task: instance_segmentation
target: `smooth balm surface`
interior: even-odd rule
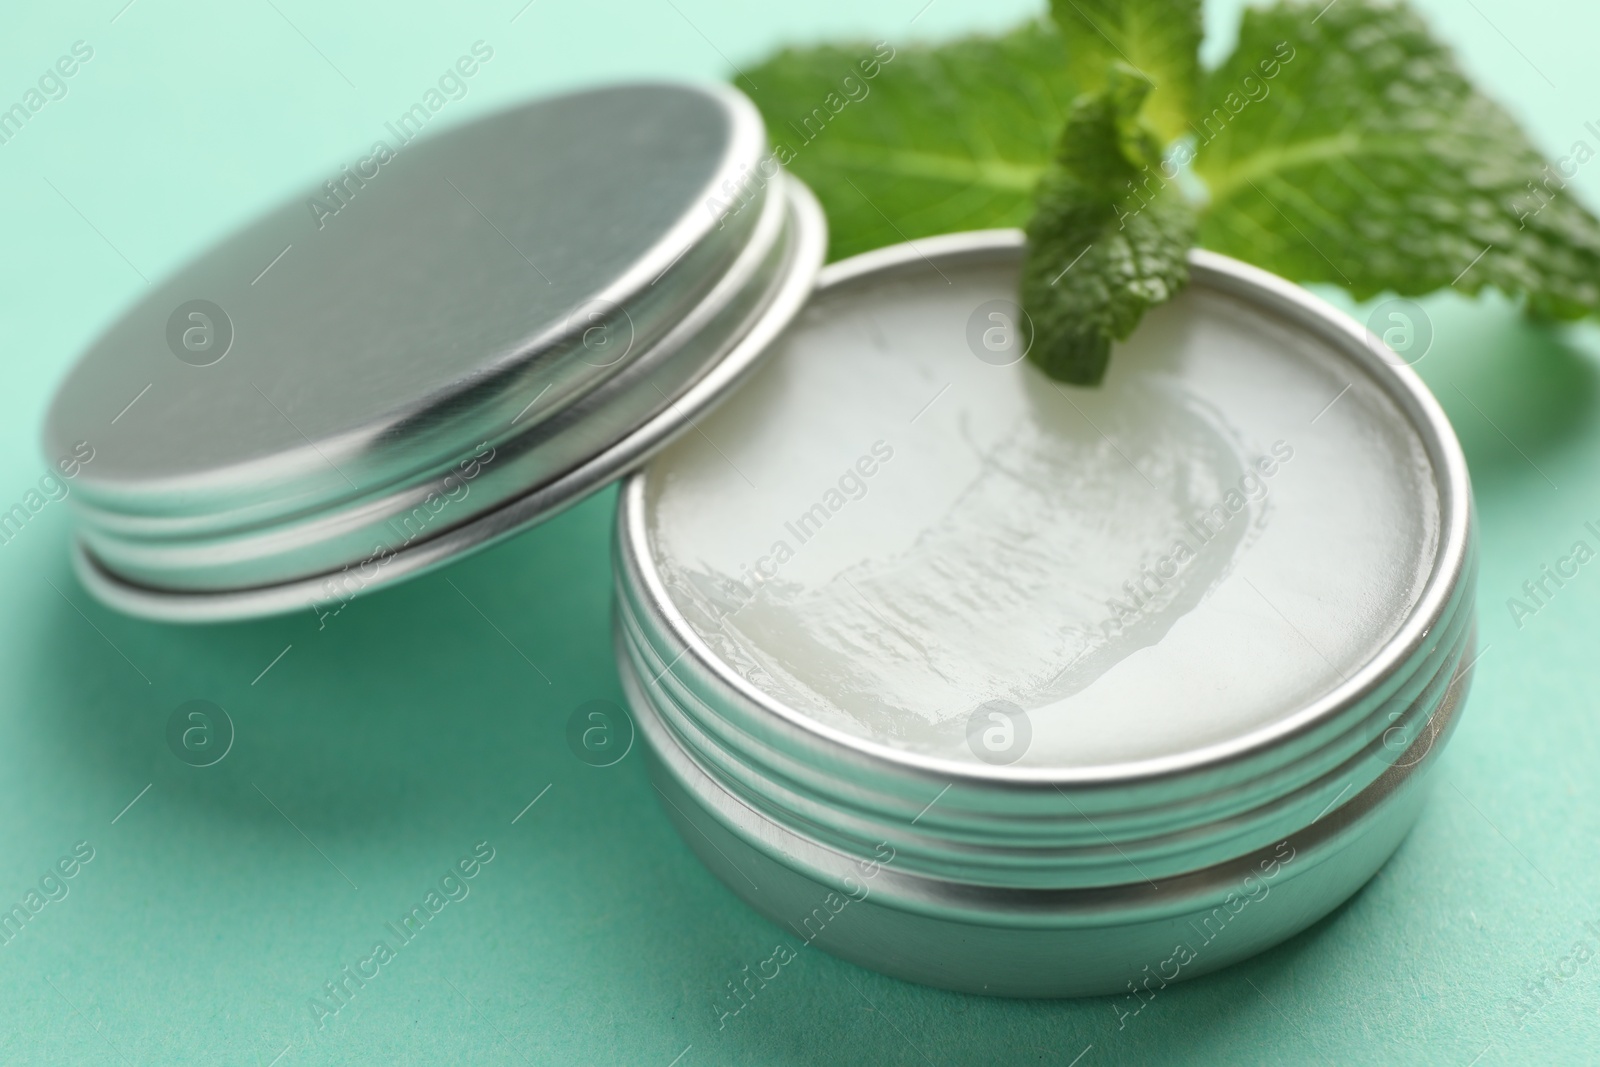
[[[979,359],[988,302],[1014,298],[1015,271],[999,265],[848,285],[817,297],[756,379],[650,467],[648,509],[652,544],[673,601],[712,648],[752,684],[827,726],[907,750],[977,763],[967,726],[981,704],[1002,699],[1026,710],[1030,735],[1017,765],[1079,769],[1156,758],[1231,740],[1283,718],[1340,683],[1390,639],[1416,603],[1434,561],[1439,533],[1438,489],[1420,438],[1387,395],[1347,359],[1225,295],[1196,288],[1154,312],[1115,354],[1104,386],[1084,390],[1051,382],[1025,361],[1001,367]]]

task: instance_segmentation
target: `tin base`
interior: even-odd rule
[[[1018,997],[1063,997],[1126,994],[1125,1014],[1136,1013],[1168,984],[1215,970],[1267,949],[1317,922],[1360,889],[1394,852],[1414,824],[1427,794],[1428,777],[1466,696],[1470,671],[1454,679],[1427,729],[1374,784],[1274,847],[1155,885],[1130,885],[1091,890],[1041,891],[968,886],[942,904],[907,900],[894,883],[893,859],[871,862],[834,853],[758,815],[704,774],[673,740],[645,701],[631,700],[647,743],[649,772],[677,829],[704,864],[743,900],[794,938],[859,965],[914,982],[968,993]],[[820,854],[832,853],[831,874],[805,869],[788,857]]]

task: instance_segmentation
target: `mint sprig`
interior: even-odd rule
[[[1034,342],[1027,355],[1051,377],[1077,383],[1098,383],[1106,369],[1112,340],[1127,337],[1148,307],[1172,297],[1187,282],[1187,253],[1194,240],[1196,220],[1192,206],[1159,176],[1160,142],[1140,115],[1153,87],[1148,77],[1119,62],[1111,65],[1101,91],[1080,97],[1065,123],[1055,159],[1037,186],[1037,208],[1027,227],[1029,246],[1021,284],[1022,302],[1033,320]]]
[[[1505,111],[1475,89],[1406,3],[1371,0],[1288,2],[1246,12],[1234,53],[1210,73],[1198,65],[1199,0],[1051,0],[1055,24],[1030,24],[1000,38],[969,37],[937,48],[900,48],[863,92],[783,162],[812,185],[829,213],[833,257],[944,231],[1027,224],[1030,247],[1021,293],[1036,330],[1030,357],[1052,377],[1084,385],[1100,380],[1113,341],[1127,336],[1147,308],[1171,297],[1185,282],[1183,253],[1193,240],[1302,282],[1333,282],[1362,299],[1386,290],[1412,297],[1450,286],[1472,294],[1493,286],[1540,315],[1575,319],[1600,310],[1600,223],[1565,187],[1575,160],[1549,164]],[[761,90],[754,95],[778,141],[796,117],[812,113],[870,45],[785,51],[751,73]],[[1192,205],[1178,191],[1186,185],[1204,190]]]

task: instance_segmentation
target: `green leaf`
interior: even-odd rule
[[[1105,74],[1113,63],[1124,63],[1142,73],[1154,86],[1145,110],[1146,118],[1165,143],[1182,135],[1198,101],[1201,75],[1197,54],[1202,34],[1200,0],[1051,0],[1051,14],[1064,33],[1069,62],[1082,91],[1097,91],[1105,86]]]
[[[831,260],[914,238],[960,230],[1023,225],[1031,212],[1033,190],[1076,91],[1067,72],[1062,37],[1052,25],[1038,21],[998,38],[968,37],[931,49],[869,44],[790,49],[747,71],[751,96],[763,113],[778,161],[809,184],[828,212]]]
[[[1034,340],[1027,356],[1052,377],[1079,384],[1096,384],[1104,375],[1112,341],[1130,334],[1147,308],[1171,298],[1187,281],[1187,253],[1193,242],[1196,223],[1192,207],[1160,173],[1160,143],[1140,119],[1140,110],[1152,87],[1148,79],[1124,64],[1113,64],[1103,91],[1078,99],[1063,129],[1056,158],[1039,184],[1036,211],[1027,228],[1029,247],[1022,278],[1022,303],[1033,323]]]
[[[1471,87],[1452,58],[1407,6],[1344,0],[1322,11],[1325,0],[1246,12],[1235,54],[1207,78],[1203,103],[1192,128],[1199,152],[1194,166],[1213,198],[1200,233],[1204,245],[1302,282],[1335,282],[1363,299],[1385,290],[1414,296],[1449,286],[1474,294],[1487,285],[1526,299],[1531,311],[1574,318],[1600,307],[1600,223],[1565,191],[1561,172],[1548,166],[1507,113]],[[1600,131],[1584,136],[1583,161],[1600,149]]]

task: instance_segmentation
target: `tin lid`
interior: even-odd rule
[[[128,612],[180,622],[289,612],[411,576],[540,521],[625,473],[728,391],[805,301],[824,254],[825,222],[809,192],[770,163],[761,116],[745,97],[726,87],[633,83],[536,101],[412,143],[394,129],[334,175],[206,252],[153,290],[91,345],[61,385],[45,424],[46,455],[68,456],[79,441],[95,450],[72,483],[79,522],[78,571],[97,596]]]

